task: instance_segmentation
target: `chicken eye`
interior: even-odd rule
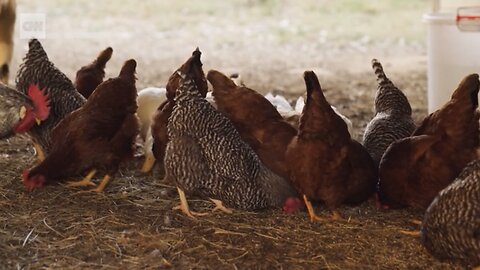
[[[22,121],[26,115],[27,110],[25,106],[21,106],[19,113],[19,116]]]

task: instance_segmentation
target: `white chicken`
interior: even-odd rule
[[[302,95],[297,100],[294,109],[290,104],[284,96],[278,95],[274,95],[270,92],[265,95],[265,98],[271,102],[275,106],[277,110],[284,119],[289,119],[295,116],[299,118],[305,104],[305,101]],[[353,126],[351,120],[345,116],[341,114],[337,108],[333,106],[331,106],[335,113],[341,117],[347,125],[349,133],[353,135]]]
[[[144,89],[143,89],[138,92],[137,103],[138,107],[137,114],[140,120],[140,135],[144,142],[144,146],[145,160],[141,170],[143,172],[149,172],[153,166],[155,162],[155,158],[152,151],[153,142],[153,138],[151,132],[151,125],[152,115],[156,112],[158,107],[167,99],[166,94],[166,89],[164,88],[149,87]]]
[[[305,102],[304,97],[300,96],[297,100],[294,109],[285,97],[281,95],[274,95],[272,92],[268,92],[264,97],[272,103],[283,118],[292,123],[292,121],[297,122],[302,112]],[[353,126],[351,120],[339,112],[339,111],[335,106],[331,106],[337,115],[341,117],[347,125],[350,135],[354,134],[353,133]],[[234,82],[237,86],[243,85],[243,81],[239,73],[234,73],[229,76]],[[206,98],[215,108],[216,106],[210,92],[208,92]]]

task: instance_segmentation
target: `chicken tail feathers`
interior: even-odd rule
[[[213,88],[212,92],[213,96],[215,96],[219,93],[229,89],[235,87],[235,83],[232,80],[222,73],[216,70],[210,70],[207,74],[206,79],[212,84]]]
[[[380,86],[383,86],[388,84],[392,84],[392,83],[388,78],[385,73],[381,64],[377,59],[372,59],[372,68],[377,78],[377,81]]]
[[[192,52],[192,63],[194,63],[198,65],[200,65],[200,67],[203,65],[201,61],[201,54],[202,54],[198,47]]]
[[[305,71],[304,74],[304,79],[306,87],[307,95],[306,104],[307,104],[312,100],[317,100],[322,103],[327,103],[317,76],[316,75],[313,71]]]
[[[478,94],[480,85],[479,76],[478,74],[471,74],[467,76],[460,82],[460,83],[458,87],[452,95],[452,99],[463,99],[465,100],[466,98],[470,100],[470,102],[474,109],[478,107]]]
[[[137,64],[135,60],[134,59],[130,59],[125,62],[120,72],[119,77],[125,79],[134,83],[136,79],[135,72],[136,74],[136,66]]]
[[[105,68],[106,64],[111,58],[113,51],[114,50],[110,47],[108,47],[100,53],[95,61],[95,64],[98,68],[103,69]]]
[[[39,40],[35,39],[31,39],[29,42],[29,48],[26,58],[33,59],[43,59],[48,60],[48,57],[44,49]]]

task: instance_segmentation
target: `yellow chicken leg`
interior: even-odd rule
[[[78,181],[71,181],[67,182],[66,186],[70,187],[74,187],[91,186],[96,186],[96,184],[91,181],[91,180],[96,173],[96,170],[91,170],[82,180]]]
[[[35,151],[36,154],[39,161],[42,162],[44,159],[45,161],[45,155],[43,150],[39,144],[35,143],[33,143],[33,144]]]
[[[152,152],[145,154],[145,160],[141,170],[141,172],[146,173],[150,171],[155,163],[156,160]]]
[[[108,174],[106,175],[105,175],[99,184],[95,189],[89,190],[87,191],[92,192],[98,192],[96,193],[102,192],[110,180],[111,178]]]
[[[223,213],[231,214],[233,213],[232,209],[230,209],[224,206],[222,201],[210,198],[211,201],[215,204],[215,208],[211,211],[213,212],[219,210],[225,212]]]
[[[420,237],[421,236],[421,232],[419,231],[414,231],[400,230],[399,232],[403,234],[416,237]]]
[[[173,207],[174,210],[180,210],[186,215],[191,218],[195,219],[194,215],[201,216],[203,216],[207,214],[208,213],[199,213],[191,211],[190,211],[187,199],[186,198],[184,191],[177,186],[177,190],[180,198],[180,205]]]
[[[313,207],[311,203],[307,198],[305,194],[303,196],[304,201],[308,211],[310,218],[311,222],[318,221],[325,221],[324,219],[316,215],[314,211]]]

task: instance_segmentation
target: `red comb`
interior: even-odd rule
[[[34,104],[36,117],[40,120],[44,120],[48,117],[50,109],[49,102],[48,94],[46,94],[44,90],[40,90],[38,86],[33,84],[29,86],[28,91],[28,95],[31,99]]]

